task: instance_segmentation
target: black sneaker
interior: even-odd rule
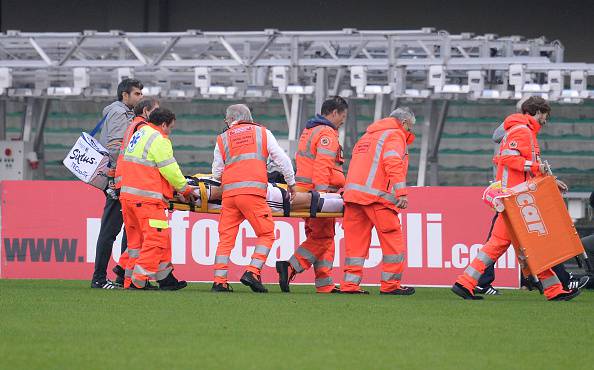
[[[127,289],[128,290],[156,290],[160,289],[156,286],[147,281],[144,287],[142,288],[140,288],[136,287],[132,282],[130,285]]]
[[[117,265],[115,266],[114,266],[112,270],[116,275],[116,276],[124,278],[125,274],[125,270],[121,266]]]
[[[334,286],[332,290],[328,292],[315,292],[318,294],[340,294],[341,292],[339,287],[335,286]]]
[[[114,284],[115,285],[120,288],[123,288],[124,284],[124,278],[122,277],[117,276],[115,281],[113,282]]]
[[[214,282],[211,288],[211,292],[233,292],[233,290],[231,286],[227,283],[218,283]]]
[[[279,285],[282,292],[290,292],[289,284],[294,278],[296,274],[294,270],[295,269],[291,269],[290,263],[287,261],[276,261],[276,270],[279,275]],[[289,270],[292,270],[290,275]]]
[[[91,288],[98,289],[105,289],[109,290],[114,289],[121,289],[123,285],[120,285],[108,279],[105,280],[107,281],[101,282],[93,281],[91,284]]]
[[[482,296],[478,296],[474,295],[467,289],[459,283],[455,283],[452,287],[451,289],[453,293],[466,300],[482,300],[483,298]]]
[[[364,289],[360,289],[356,291],[340,291],[340,294],[351,294],[368,295],[370,294],[369,291],[363,290]]]
[[[262,293],[267,293],[268,291],[262,284],[260,276],[253,273],[249,271],[246,271],[242,276],[240,280],[241,283],[245,285],[250,287],[253,292]]]
[[[385,295],[412,295],[416,292],[415,291],[414,287],[407,287],[401,286],[400,288],[390,291],[386,292],[380,291],[380,294]]]
[[[158,281],[160,290],[166,290],[170,291],[175,290],[179,290],[184,288],[187,287],[187,282],[182,280],[181,282],[174,277],[172,272],[170,272],[167,276],[167,277],[163,279]]]
[[[117,285],[120,285],[118,286],[123,287],[125,278],[125,271],[121,266],[117,265],[111,270],[116,274],[116,279],[114,283]]]
[[[549,301],[568,301],[578,296],[581,292],[579,289],[572,289],[572,290],[560,294],[550,299],[547,300]]]
[[[578,279],[572,276],[568,284],[567,289],[571,290],[574,289],[581,289],[585,287],[589,282],[590,281],[590,277],[586,275]]]
[[[474,290],[475,295],[476,294],[491,295],[501,295],[500,291],[489,284],[490,285],[482,286],[476,286]]]

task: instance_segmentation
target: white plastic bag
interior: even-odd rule
[[[83,132],[70,151],[64,160],[63,163],[74,175],[84,182],[89,184],[101,190],[106,190],[108,183],[108,179],[107,175],[109,160],[109,153],[99,142],[90,135],[85,132]]]

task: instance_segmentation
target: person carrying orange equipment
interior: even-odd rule
[[[582,288],[588,285],[590,281],[590,276],[586,275],[579,277],[579,278],[566,270],[564,263],[560,263],[552,268],[566,290],[567,289]],[[495,279],[495,272],[494,265],[489,265],[481,276],[474,291],[475,294],[492,295],[501,295],[500,291],[491,285]],[[494,175],[496,175],[497,169],[496,159],[499,152],[499,146],[505,135],[504,123],[502,123],[493,131],[492,139],[495,144],[494,171]],[[516,112],[521,113],[521,106],[531,95],[524,95],[516,104]],[[486,239],[490,238],[494,224],[497,218],[497,214],[492,218],[491,226]],[[529,282],[525,279],[521,279],[521,286]]]
[[[219,241],[216,251],[214,270],[214,280],[211,291],[216,292],[233,292],[227,278],[230,253],[234,247],[240,224],[247,219],[258,237],[250,263],[240,280],[242,284],[249,286],[253,292],[266,293],[267,289],[262,285],[260,273],[275,240],[274,223],[271,210],[266,201],[268,183],[267,174],[267,161],[269,157],[280,169],[287,184],[291,200],[295,197],[295,175],[290,159],[279,145],[271,132],[263,126],[253,121],[249,108],[241,103],[227,107],[225,119],[228,129],[217,137],[212,168],[212,176],[214,180],[222,182],[222,205],[219,224]]]
[[[187,286],[186,281],[179,281],[172,275],[173,267],[171,263],[171,241],[167,209],[174,190],[178,192],[178,197],[184,201],[186,197],[190,197],[194,187],[188,185],[173,155],[172,144],[168,137],[175,125],[175,115],[168,109],[156,109],[150,115],[148,124],[137,126],[130,138],[120,163],[121,183],[120,197],[126,230],[131,246],[141,246],[137,260],[129,259],[126,269],[132,269],[132,275],[128,289],[154,289],[148,282],[152,278],[158,281],[160,290],[177,290]]]
[[[319,192],[335,192],[344,187],[345,179],[342,167],[343,162],[342,151],[339,141],[338,129],[343,125],[347,116],[348,104],[341,96],[335,96],[323,102],[320,114],[309,120],[301,135],[296,156],[296,164],[297,170],[296,179],[298,191],[310,191],[313,198],[319,197]],[[289,283],[297,274],[305,271],[313,265],[315,273],[315,285],[318,293],[330,293],[339,291],[335,286],[331,276],[335,250],[334,240],[335,232],[335,218],[305,218],[305,225],[306,240],[300,245],[288,261],[278,261],[276,267],[279,277],[279,284],[282,292],[290,292]]]
[[[505,136],[501,142],[499,151],[494,160],[497,165],[496,181],[501,181],[503,188],[510,188],[526,181],[531,178],[545,175],[545,165],[541,162],[539,145],[537,139],[537,135],[550,116],[551,109],[547,101],[540,97],[533,96],[527,99],[521,106],[521,113],[516,113],[507,117],[504,122]],[[473,300],[483,299],[483,297],[474,295],[474,289],[479,279],[487,267],[493,264],[511,245],[510,237],[502,215],[498,214],[490,238],[464,272],[464,274],[459,276],[452,289],[454,293],[464,299]],[[537,275],[542,285],[545,297],[551,301],[569,300],[579,295],[580,289],[564,290],[560,281],[554,272],[550,269]],[[557,179],[557,185],[561,191],[567,191],[567,186]]]
[[[148,124],[148,117],[154,110],[159,108],[159,101],[154,98],[142,98],[134,107],[134,111],[135,117],[129,125],[124,135],[119,154],[115,173],[114,184],[118,195],[121,188],[121,169],[118,167],[121,162],[130,138],[142,125]],[[122,252],[117,264],[112,270],[116,275],[116,282],[122,286],[129,286],[130,282],[125,283],[126,278],[130,281],[132,274],[132,269],[125,270],[129,260],[132,257],[131,267],[133,267],[136,259],[139,255],[141,245],[132,245],[128,244],[126,250]]]
[[[415,293],[414,288],[402,286],[401,281],[405,258],[405,247],[398,213],[408,205],[406,182],[408,167],[408,146],[412,144],[415,137],[411,130],[416,121],[414,114],[408,107],[400,107],[391,113],[388,117],[372,123],[353,148],[352,157],[349,167],[344,194],[345,208],[343,222],[345,241],[345,252],[344,275],[340,287],[341,293],[354,294],[370,294],[360,288],[364,265],[370,246],[372,228],[375,226],[383,253],[380,294],[403,295],[411,295]]]

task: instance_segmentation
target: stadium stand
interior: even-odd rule
[[[491,160],[494,148],[491,138],[492,132],[514,108],[509,102],[483,103],[451,102],[439,150],[439,184],[451,186],[484,186],[492,177]],[[555,173],[567,180],[573,191],[590,191],[594,178],[594,118],[594,103],[586,103],[578,105],[554,105],[550,125],[546,126],[540,136],[544,158],[548,160]],[[177,114],[177,128],[172,137],[178,159],[183,169],[192,172],[210,172],[215,136],[225,128],[222,118],[227,101],[209,100],[197,100],[189,104],[182,102],[162,102],[164,106],[170,106]],[[100,111],[108,102],[93,102],[56,100],[52,104],[44,134],[45,158],[45,179],[61,180],[74,178],[61,162],[65,154],[83,129],[89,131],[100,118]],[[288,130],[281,100],[270,100],[265,102],[250,102],[257,120],[269,127],[279,139],[287,138]],[[7,107],[7,136],[14,139],[20,136],[23,105],[12,101]],[[418,165],[421,133],[420,127],[424,119],[422,104],[410,103],[411,107],[418,112],[416,128],[417,142],[411,149],[411,179],[415,179]],[[357,132],[361,134],[367,124],[373,120],[373,105],[371,100],[357,100]],[[313,114],[313,104],[308,104],[307,114]],[[348,149],[344,154],[348,162],[349,156]]]

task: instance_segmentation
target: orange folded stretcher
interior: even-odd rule
[[[546,176],[529,180],[510,189],[505,189],[504,196],[499,197],[495,203],[496,209],[501,212],[509,232],[511,240],[519,260],[524,277],[538,283],[537,274],[577,256],[583,256],[589,275],[592,269],[579,236],[566,208],[564,201],[553,176]]]

